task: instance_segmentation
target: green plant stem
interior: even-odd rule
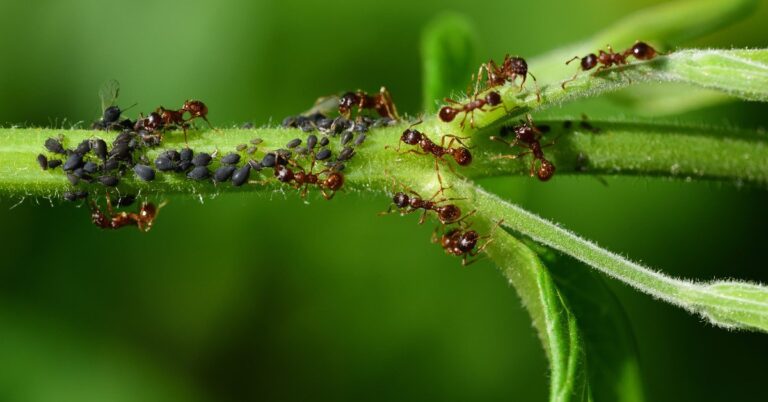
[[[549,221],[535,215],[503,200],[468,182],[457,182],[454,186],[460,196],[468,198],[479,214],[502,222],[503,226],[568,255],[647,294],[708,318],[713,324],[725,327],[768,331],[768,287],[736,281],[720,281],[712,283],[700,283],[674,278],[650,269],[604,249]]]
[[[557,175],[572,174],[602,174],[637,175],[705,179],[760,185],[768,185],[768,139],[765,135],[717,127],[693,127],[624,122],[590,122],[601,131],[595,132],[582,128],[575,121],[572,129],[563,129],[563,121],[549,121],[552,131],[547,138],[557,138],[554,145],[545,148],[546,155],[557,165]],[[63,133],[66,146],[73,147],[82,140],[96,136],[111,140],[116,134],[81,130],[19,129],[0,129],[0,191],[6,195],[22,195],[51,196],[71,188],[60,168],[42,172],[34,159],[39,152],[52,158],[59,157],[45,151],[42,145],[47,138]],[[350,191],[381,191],[391,185],[388,173],[398,176],[401,181],[428,193],[437,191],[433,159],[413,154],[397,154],[395,150],[404,125],[372,131],[354,159],[348,163],[345,188]],[[259,160],[267,152],[284,146],[286,142],[301,135],[299,131],[277,128],[263,128],[252,130],[226,129],[218,131],[190,132],[190,147],[198,151],[212,152],[217,149],[222,154],[234,151],[235,147],[257,137],[265,140],[254,155],[242,155]],[[271,180],[269,168],[260,175],[252,175],[255,183],[237,188],[230,185],[193,182],[178,174],[158,173],[155,181],[148,183],[137,181],[129,174],[120,189],[139,190],[146,194],[175,192],[198,194],[215,194],[222,191],[240,191],[285,189]],[[488,177],[528,175],[531,157],[527,155],[514,159],[493,159],[501,155],[511,155],[521,152],[521,148],[512,148],[484,137],[476,137],[473,150],[475,158],[470,168],[454,169],[472,179]],[[145,152],[151,162],[164,149],[178,149],[184,146],[182,133],[169,133],[162,146]],[[439,130],[441,125],[429,118],[421,127],[427,133]],[[451,170],[443,166],[440,171],[447,181],[452,180]],[[412,147],[402,145],[403,151]]]

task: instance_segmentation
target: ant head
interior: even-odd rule
[[[466,166],[470,165],[473,159],[471,152],[467,148],[463,147],[458,147],[460,148],[456,148],[452,151],[452,155],[458,165],[462,166]]]
[[[540,166],[537,172],[537,175],[540,181],[547,181],[552,178],[554,174],[556,169],[554,165],[546,159],[542,159]]]
[[[186,100],[182,106],[182,110],[189,112],[193,114],[197,114],[203,112],[207,112],[207,107],[202,101],[196,100]]]
[[[646,43],[637,41],[632,47],[631,50],[632,55],[636,57],[639,60],[649,60],[655,57],[656,53],[655,49]]]
[[[403,208],[408,206],[410,201],[409,196],[402,192],[398,192],[396,193],[395,193],[392,199],[394,204],[399,208]]]
[[[157,207],[151,203],[143,203],[141,207],[139,212],[138,225],[141,230],[146,232],[150,230],[152,226],[153,222],[159,211],[165,204],[164,203]]]
[[[461,217],[461,211],[459,207],[452,204],[443,206],[439,208],[439,220],[443,223],[449,223],[453,222],[457,220]]]
[[[520,57],[513,57],[509,59],[509,69],[514,73],[518,75],[526,75],[528,71],[528,66],[526,60]]]
[[[470,252],[476,247],[479,236],[477,232],[473,230],[469,230],[460,236],[458,243],[457,248],[466,253]]]
[[[458,113],[458,111],[457,110],[449,106],[445,106],[440,109],[439,113],[439,117],[441,121],[446,122],[452,122]]]
[[[423,134],[417,130],[409,128],[402,133],[401,137],[401,141],[409,145],[414,145],[418,144],[421,139],[423,138]]]
[[[492,106],[496,106],[501,104],[502,102],[501,96],[498,92],[494,91],[490,91],[485,97],[485,100],[488,105]]]
[[[344,94],[339,98],[339,111],[344,112],[349,111],[353,105],[359,101],[359,97],[353,92],[348,92]]]
[[[520,141],[524,143],[532,143],[535,139],[535,133],[532,127],[527,124],[523,124],[515,127],[515,132],[516,138]]]
[[[292,170],[281,165],[276,165],[274,172],[276,178],[281,182],[286,183],[291,182],[294,178],[294,174]]]
[[[586,71],[591,69],[595,67],[596,66],[598,62],[598,57],[593,53],[591,53],[586,56],[582,58],[580,64],[582,69]]]

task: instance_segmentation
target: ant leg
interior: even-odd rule
[[[577,72],[573,77],[569,79],[562,82],[561,85],[561,87],[564,91],[566,88],[566,84],[573,81],[577,78],[579,74]]]
[[[114,215],[113,208],[111,202],[111,201],[108,190],[105,193],[106,200],[107,210],[110,216],[113,215]]]
[[[326,200],[331,200],[335,195],[336,191],[331,192],[331,193],[329,196],[325,191],[325,189],[321,189],[321,192],[323,196]]]
[[[518,158],[526,155],[531,153],[531,151],[527,151],[514,155],[500,155],[492,156],[491,159],[518,159]]]
[[[462,259],[462,266],[464,267],[468,267],[468,266],[473,264],[476,262],[481,260],[485,258],[485,256],[480,256],[476,258],[475,258],[468,262],[467,255],[465,254]]]
[[[451,104],[461,104],[461,103],[457,101],[450,98],[444,98],[444,101]]]
[[[537,102],[540,103],[541,103],[541,91],[539,86],[538,85],[536,77],[531,73],[529,71],[528,74],[529,75],[533,78],[535,87],[536,89]]]
[[[457,220],[452,223],[462,224],[465,219],[474,215],[477,211],[476,209],[474,210],[473,210],[461,217]]]
[[[466,148],[471,149],[471,147],[467,146],[462,140],[472,139],[470,138],[472,137],[461,137],[451,134],[446,134],[441,137],[441,147],[445,148],[449,148],[453,145],[454,141],[459,143],[461,145]],[[448,142],[448,146],[444,145],[444,142],[446,138],[450,138],[452,139]]]
[[[598,75],[600,72],[609,68],[610,67],[606,65],[602,65],[598,67],[597,68],[591,75],[594,76]]]
[[[427,215],[428,210],[425,209],[422,214],[420,219],[419,222],[420,225],[424,223]]]
[[[380,95],[384,101],[384,105],[386,109],[388,114],[396,120],[401,120],[397,112],[396,107],[389,92],[383,85],[380,89]]]
[[[435,169],[440,187],[438,191],[439,193],[444,194],[445,187],[444,187],[439,169],[438,163],[438,159],[436,157],[434,161],[435,167]]]

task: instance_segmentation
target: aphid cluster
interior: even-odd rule
[[[646,61],[655,58],[659,53],[652,47],[645,42],[637,41],[633,46],[620,53],[615,52],[611,46],[607,45],[608,52],[601,49],[597,55],[591,53],[583,57],[576,56],[565,63],[568,64],[576,60],[580,60],[580,70],[587,71],[597,67],[593,75],[614,66],[620,66],[628,64],[628,58],[631,56],[640,61]],[[561,83],[561,87],[565,89],[566,84],[576,79],[578,75],[578,73],[571,78]]]
[[[91,128],[97,130],[112,130],[132,132],[137,133],[147,145],[158,145],[162,140],[162,134],[167,131],[182,129],[184,134],[185,143],[187,143],[187,131],[190,127],[192,122],[197,119],[203,119],[212,129],[213,127],[207,117],[209,108],[200,100],[186,100],[180,109],[168,109],[162,106],[145,116],[141,113],[137,120],[133,121],[128,118],[122,118],[122,113],[134,106],[122,110],[115,103],[118,97],[120,88],[118,82],[114,80],[110,80],[102,86],[99,94],[102,102],[102,115],[100,119],[92,124]]]

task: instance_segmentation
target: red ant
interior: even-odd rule
[[[304,171],[302,167],[290,161],[294,166],[301,170],[296,172],[282,164],[276,162],[274,169],[274,174],[278,181],[285,183],[289,183],[293,182],[296,189],[303,187],[301,191],[301,198],[306,197],[309,185],[315,185],[319,187],[323,196],[327,200],[332,199],[336,192],[341,189],[344,183],[344,177],[342,173],[329,169],[316,173],[311,172],[313,171],[315,164],[314,154],[313,156],[309,172]],[[318,176],[327,172],[326,178],[321,180]],[[331,190],[330,196],[325,190]]]
[[[529,113],[527,116],[527,122],[521,121],[521,125],[515,126],[511,129],[515,134],[515,139],[510,142],[495,136],[490,137],[491,140],[504,143],[511,147],[518,146],[518,145],[529,149],[530,150],[516,155],[500,155],[493,158],[494,159],[504,158],[513,159],[523,156],[529,153],[533,155],[530,168],[530,174],[533,178],[535,170],[537,178],[542,181],[547,181],[552,178],[556,170],[555,165],[545,158],[540,140],[544,132],[535,126]],[[540,161],[539,169],[535,169],[536,160]]]
[[[407,192],[398,192],[394,194],[392,200],[395,207],[400,210],[401,215],[412,213],[420,210],[424,210],[418,224],[423,224],[429,211],[435,212],[440,222],[444,224],[457,223],[474,214],[475,210],[462,217],[460,208],[453,204],[443,204],[448,201],[460,200],[456,198],[442,198],[438,200],[434,200],[442,190],[438,190],[430,199],[426,200],[422,198],[419,194],[410,188],[401,184],[401,185]],[[392,213],[392,205],[388,210],[379,214],[381,215]]]
[[[628,64],[627,59],[630,55],[639,60],[650,60],[656,57],[659,53],[652,47],[645,42],[637,41],[632,47],[620,53],[616,53],[610,45],[607,45],[608,52],[600,50],[598,55],[591,53],[581,58],[576,56],[565,63],[567,64],[580,59],[580,67],[582,71],[587,71],[593,69],[599,64],[593,75],[598,73],[613,66],[619,66]],[[566,84],[576,79],[578,75],[578,72],[572,78],[561,83],[561,86],[564,90]]]
[[[474,114],[475,110],[486,111],[483,109],[486,105],[493,106],[503,106],[501,96],[497,91],[492,91],[487,93],[484,98],[480,99],[477,94],[466,104],[462,104],[450,98],[445,98],[446,102],[460,106],[445,106],[440,109],[439,114],[439,118],[444,122],[452,122],[458,113],[465,113],[460,126],[463,130],[468,115],[471,115],[470,120],[470,126],[474,129]]]
[[[373,109],[382,117],[387,117],[396,120],[400,119],[390,93],[385,87],[381,87],[379,93],[375,95],[368,95],[365,91],[358,90],[355,92],[348,92],[344,94],[339,98],[338,109],[340,114],[349,120],[353,106],[357,107],[358,113],[364,109]]]
[[[432,242],[439,241],[441,246],[447,254],[462,257],[462,266],[467,266],[479,260],[479,257],[468,262],[468,257],[475,257],[483,251],[492,241],[490,233],[484,236],[480,236],[475,230],[467,230],[460,228],[453,228],[446,232],[438,239],[434,232]],[[478,247],[478,243],[484,239],[490,239],[483,244]],[[504,221],[500,221],[494,227],[492,231],[498,226]]]
[[[438,192],[443,192],[444,189],[438,166],[438,161],[445,161],[444,156],[448,155],[452,156],[456,163],[461,166],[466,166],[470,165],[473,159],[471,153],[466,145],[461,140],[467,138],[448,134],[442,136],[440,145],[438,145],[421,132],[411,128],[422,122],[417,122],[403,132],[396,152],[400,152],[400,146],[403,142],[409,145],[415,145],[421,148],[422,152],[412,149],[405,152],[423,155],[432,154],[435,158],[435,167],[440,185],[441,190]],[[446,147],[445,145],[445,138],[451,138]],[[457,142],[462,146],[453,147],[453,142]],[[449,163],[449,168],[453,170]]]
[[[122,211],[117,213],[114,213],[108,191],[106,195],[107,215],[100,210],[95,201],[91,200],[91,220],[97,226],[103,229],[117,229],[125,226],[136,225],[142,231],[147,232],[151,229],[153,222],[160,210],[165,205],[164,203],[157,207],[153,203],[143,202],[138,213],[130,213]]]
[[[523,77],[519,88],[522,91],[528,75],[532,77],[536,86],[536,91],[537,99],[540,103],[540,91],[538,87],[536,77],[528,71],[528,66],[526,60],[520,57],[512,57],[508,54],[506,54],[500,68],[493,59],[481,65],[478,71],[477,81],[478,85],[483,76],[483,70],[485,70],[487,79],[485,87],[489,89],[494,87],[503,85],[508,81],[514,83],[517,77]]]

